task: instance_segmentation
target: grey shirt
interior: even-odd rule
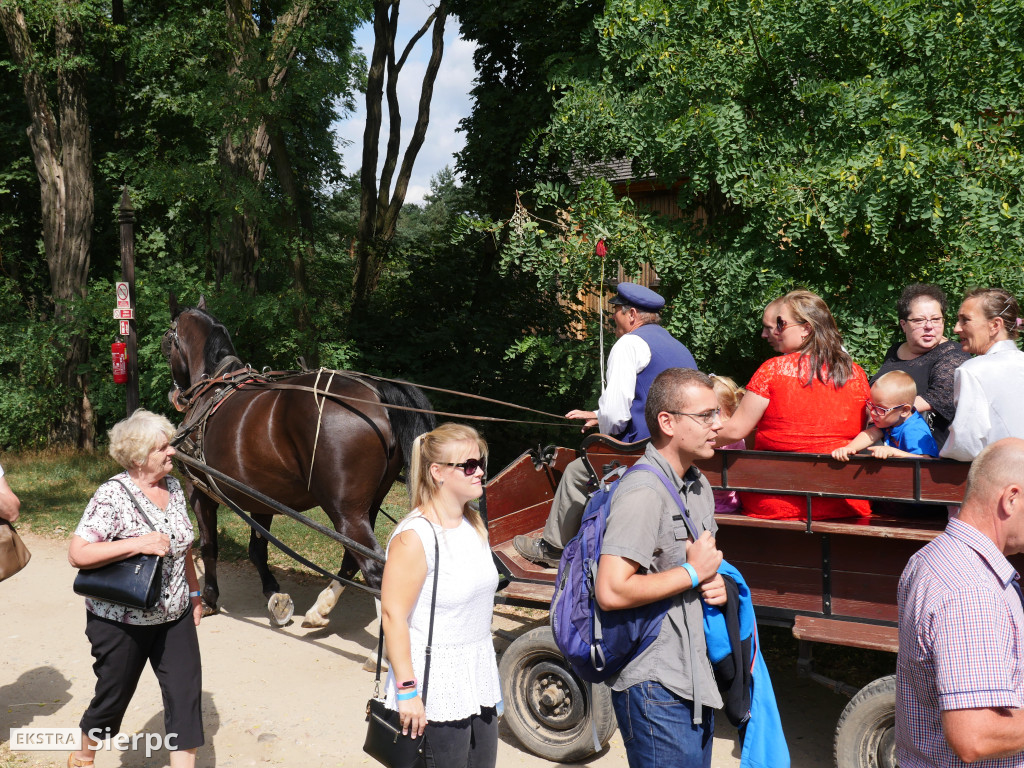
[[[721,708],[723,703],[715,682],[704,636],[702,603],[699,590],[689,589],[672,598],[672,604],[655,642],[607,681],[613,690],[620,691],[641,682],[656,681],[685,700],[694,701],[696,689],[701,706]],[[684,522],[671,519],[679,508],[659,479],[649,472],[631,473],[620,481],[612,500],[601,554],[620,556],[639,563],[641,573],[664,572],[685,562],[688,530]],[[650,443],[639,463],[653,464],[675,485],[686,504],[688,515],[699,533],[706,530],[717,534],[712,490],[706,478],[693,466],[682,480],[661,454]],[[693,667],[699,677],[694,687]]]

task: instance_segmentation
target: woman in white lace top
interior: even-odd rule
[[[491,631],[491,618],[498,575],[491,556],[483,520],[469,504],[481,496],[486,466],[486,443],[472,427],[448,423],[416,439],[411,466],[413,511],[398,524],[389,544],[382,586],[382,622],[391,667],[386,683],[386,706],[399,712],[403,729],[416,737],[425,732],[427,766],[490,768],[496,764],[499,707],[501,695]],[[438,575],[431,654],[425,705],[423,699],[424,667],[435,567]],[[435,536],[440,557],[435,559]]]

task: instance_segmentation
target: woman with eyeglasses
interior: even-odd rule
[[[718,434],[716,445],[723,446],[744,438],[756,428],[754,449],[761,450],[827,454],[845,445],[861,431],[864,420],[864,409],[870,393],[866,375],[843,348],[840,334],[829,308],[819,296],[806,290],[795,290],[769,305],[764,322],[772,347],[781,354],[763,363],[746,386],[746,394],[735,412]],[[781,519],[802,519],[806,517],[806,503],[802,498],[750,493],[739,493],[744,513],[753,517]],[[812,502],[812,517],[817,520],[871,515],[867,501],[823,498]]]
[[[478,433],[468,426],[448,422],[415,439],[411,464],[411,513],[397,525],[388,546],[381,591],[382,624],[391,667],[386,682],[386,706],[399,712],[403,730],[416,738],[425,733],[427,766],[488,768],[495,766],[498,735],[498,707],[502,699],[491,631],[491,620],[498,575],[492,558],[484,522],[471,503],[482,496],[488,446]],[[429,671],[425,677],[425,654],[430,624],[435,568],[438,575]],[[421,695],[426,681],[426,704]]]
[[[949,431],[949,437],[939,453],[941,457],[970,462],[988,445],[1006,437],[1024,438],[1024,410],[1021,406],[1021,387],[1024,382],[1024,353],[1016,346],[1022,324],[1019,304],[1014,296],[1002,288],[979,288],[968,292],[959,309],[955,329],[964,353],[976,356],[964,362],[956,371],[954,385],[956,412]]]
[[[906,340],[895,342],[887,352],[880,368],[871,379],[872,383],[890,371],[898,370],[907,373],[914,379],[918,394],[913,403],[916,411],[922,414],[930,426],[937,445],[941,448],[947,438],[950,424],[955,414],[954,397],[954,371],[971,356],[962,350],[959,344],[944,336],[944,315],[947,309],[947,298],[943,290],[936,285],[915,283],[904,289],[897,303],[898,322]]]

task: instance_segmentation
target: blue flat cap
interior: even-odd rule
[[[658,312],[664,307],[665,301],[663,297],[646,287],[630,282],[620,282],[617,287],[617,294],[609,302],[614,305],[626,305],[636,307],[639,311]]]

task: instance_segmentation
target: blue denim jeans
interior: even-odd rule
[[[643,682],[622,691],[612,691],[612,703],[626,751],[630,768],[710,768],[714,727],[714,710],[706,707],[702,711],[703,721],[699,726],[693,723],[693,702],[680,698],[657,682]]]

